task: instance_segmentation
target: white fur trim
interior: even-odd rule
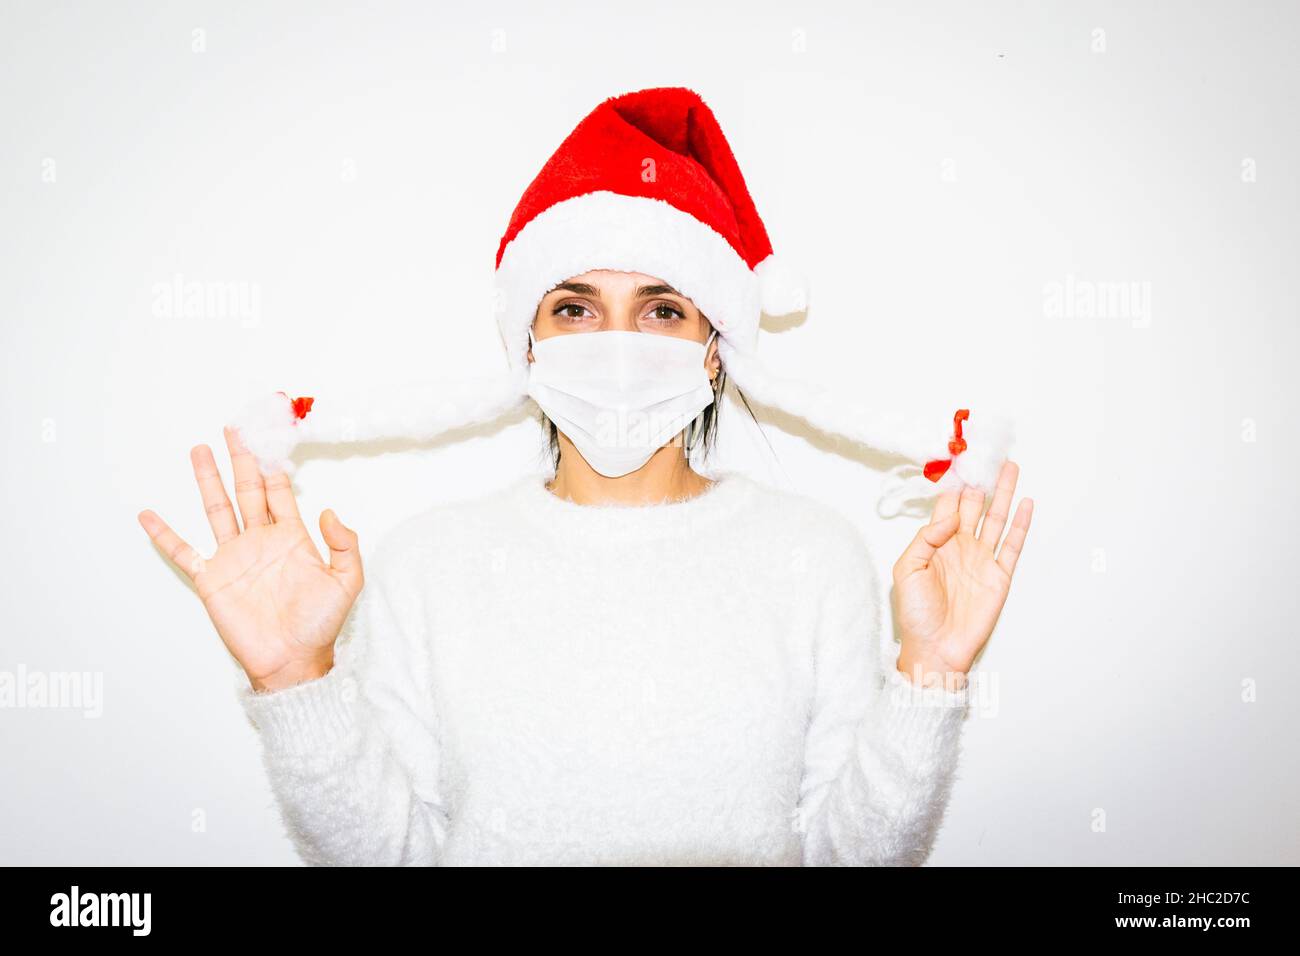
[[[759,279],[728,242],[708,225],[662,200],[597,191],[560,202],[531,219],[506,247],[495,277],[495,301],[498,323],[512,369],[526,366],[527,333],[542,297],[558,283],[588,271],[603,269],[644,273],[663,279],[692,300],[726,339],[747,352],[755,348],[761,308]]]
[[[760,282],[762,311],[770,316],[777,316],[806,311],[808,304],[808,284],[804,276],[784,259],[772,254],[755,266],[754,271]]]

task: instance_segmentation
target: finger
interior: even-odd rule
[[[960,517],[959,532],[963,534],[974,534],[982,512],[985,499],[985,492],[977,486],[967,485],[962,489],[959,500],[958,510]]]
[[[226,425],[224,432],[234,474],[234,487],[244,529],[271,523],[266,500],[265,485],[255,457],[242,443],[235,429]]]
[[[362,580],[362,565],[357,534],[342,524],[332,509],[328,509],[320,515],[320,530],[330,553],[330,567],[347,584],[354,594],[360,591]]]
[[[267,502],[270,513],[277,522],[291,519],[300,520],[299,512],[291,485],[291,479],[283,470],[263,478]]]
[[[980,528],[979,541],[990,554],[996,550],[1009,515],[1010,506],[1018,479],[1019,468],[1014,462],[1007,460],[1002,464],[992,502]]]
[[[204,569],[204,559],[189,545],[176,534],[160,517],[150,510],[139,512],[138,520],[156,546],[184,573],[193,581]]]
[[[935,552],[957,532],[959,517],[954,511],[943,522],[925,525],[920,528],[912,541],[894,566],[894,579],[896,583],[910,575],[927,567]]]
[[[943,522],[952,514],[957,512],[960,492],[959,490],[953,490],[941,493],[936,500],[931,519],[931,524],[937,524]]]
[[[1026,498],[1021,501],[1018,507],[1010,529],[997,557],[997,562],[1009,576],[1012,575],[1023,548],[1032,517],[1033,499]]]
[[[218,546],[239,535],[239,528],[234,509],[228,496],[211,450],[207,445],[198,445],[191,449],[191,461],[208,521],[214,533]]]

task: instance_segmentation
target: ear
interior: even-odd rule
[[[714,375],[720,372],[719,341],[719,336],[714,334],[707,353],[705,362],[706,368]]]

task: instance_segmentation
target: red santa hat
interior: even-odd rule
[[[266,473],[294,470],[290,455],[299,443],[364,441],[387,438],[427,440],[452,429],[489,421],[528,401],[528,332],[542,297],[559,283],[596,268],[654,275],[691,299],[717,330],[722,368],[749,399],[797,416],[820,430],[909,460],[891,470],[891,484],[881,499],[882,513],[897,514],[903,502],[923,500],[947,489],[973,484],[991,493],[1012,437],[1009,422],[976,409],[956,408],[940,416],[916,418],[772,373],[757,355],[760,314],[778,316],[807,309],[807,288],[800,273],[776,256],[730,147],[712,111],[694,90],[673,87],[647,89],[605,99],[576,126],[530,183],[516,207],[497,250],[494,303],[509,368],[502,375],[294,398],[280,391],[248,405],[232,422]]]

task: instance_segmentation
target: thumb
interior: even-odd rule
[[[894,566],[894,578],[896,583],[909,575],[927,568],[934,553],[954,535],[959,528],[960,520],[960,513],[955,511],[937,522],[923,525]]]
[[[362,579],[362,565],[357,534],[342,523],[332,509],[326,509],[320,516],[320,528],[324,539],[330,551],[330,567],[350,585],[359,591]]]

